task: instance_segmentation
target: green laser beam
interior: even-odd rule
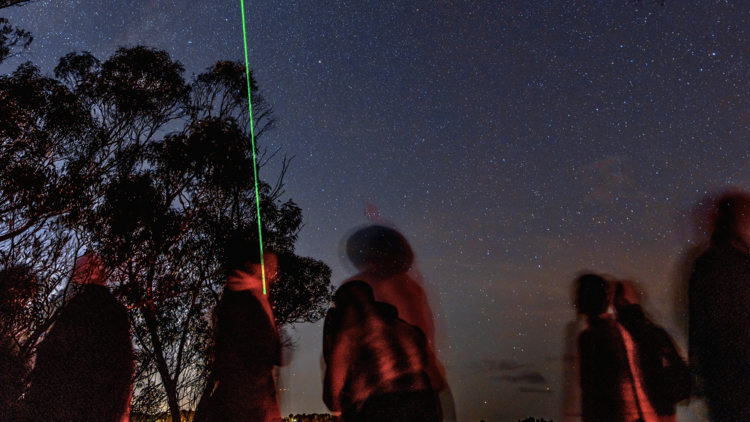
[[[266,295],[266,285],[264,265],[264,259],[262,238],[260,206],[259,198],[258,177],[254,131],[254,125],[252,112],[251,91],[251,81],[248,54],[248,50],[247,33],[245,19],[245,15],[244,0],[240,0],[242,21],[244,48],[244,54],[246,69],[246,75],[248,95],[248,105],[250,125],[250,130],[253,154],[253,162],[255,189],[256,207],[257,212],[258,230],[260,247],[261,269],[262,274],[263,294]]]

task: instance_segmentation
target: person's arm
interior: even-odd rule
[[[350,333],[345,332],[337,336],[332,348],[327,366],[324,385],[324,401],[330,410],[336,412],[342,411],[341,395],[348,375],[348,369],[353,359],[350,352],[355,345],[348,337]]]

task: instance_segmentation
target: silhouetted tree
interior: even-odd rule
[[[34,0],[0,0],[0,9],[9,8],[7,7],[15,6],[19,6],[27,4],[32,2]]]
[[[14,47],[19,46],[25,49],[30,45],[33,40],[33,38],[29,32],[20,28],[12,26],[6,18],[0,18],[0,63],[11,56],[11,52]]]
[[[9,21],[5,18],[0,17],[0,63],[11,56],[11,52],[14,47],[19,46],[26,49],[34,39],[29,32],[19,28],[11,26]],[[13,6],[18,6],[26,4],[33,0],[0,0],[0,10]],[[0,104],[0,115],[4,109]]]
[[[165,52],[140,46],[120,49],[104,63],[87,52],[69,54],[60,59],[54,78],[42,76],[37,68],[27,62],[9,76],[0,76],[0,102],[7,112],[0,114],[0,194],[6,201],[0,208],[0,257],[9,264],[19,262],[42,268],[43,260],[53,258],[45,301],[54,302],[33,326],[47,327],[60,303],[59,286],[81,248],[97,251],[109,270],[109,283],[130,311],[137,362],[133,411],[154,415],[167,404],[174,421],[180,420],[180,405],[192,406],[200,395],[206,378],[211,316],[226,277],[220,270],[226,240],[239,233],[257,233],[255,183],[244,65],[234,62],[219,62],[188,83],[182,76],[183,67]],[[280,254],[280,276],[269,295],[279,326],[320,319],[331,300],[330,269],[319,261],[294,255],[294,244],[302,224],[301,209],[290,200],[282,202],[284,174],[290,162],[284,157],[281,173],[273,186],[259,180],[260,210],[264,247]],[[260,137],[274,126],[274,115],[252,79],[251,87],[255,136]],[[24,346],[32,352],[37,337]],[[265,162],[270,158],[263,153],[258,161]]]

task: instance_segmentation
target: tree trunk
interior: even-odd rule
[[[176,379],[179,374],[175,374],[175,380],[172,379],[164,354],[163,348],[158,333],[158,323],[156,313],[152,303],[147,303],[141,308],[150,336],[154,351],[154,355],[159,373],[163,383],[166,393],[169,407],[172,418],[172,422],[181,422],[181,415],[177,393]]]

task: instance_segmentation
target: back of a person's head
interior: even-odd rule
[[[246,264],[260,264],[261,260],[261,254],[260,247],[257,236],[241,231],[231,235],[223,242],[221,254],[223,269],[227,275],[231,275],[234,271],[246,271]]]
[[[716,200],[715,205],[715,214],[711,239],[711,243],[717,245],[741,239],[742,235],[742,231],[747,230],[746,226],[750,221],[750,195],[744,192],[738,191],[725,193]]]
[[[77,258],[74,266],[73,275],[70,282],[77,285],[86,286],[92,285],[105,286],[107,285],[106,272],[101,257],[95,252],[89,251]]]
[[[343,308],[349,306],[357,306],[366,303],[375,303],[374,293],[370,285],[363,281],[355,280],[353,281],[349,281],[338,288],[334,296],[334,302],[337,308]]]
[[[372,225],[356,231],[346,242],[346,252],[349,259],[358,269],[363,270],[368,268],[383,276],[389,276],[408,271],[413,264],[414,254],[408,242],[401,233],[394,229],[379,225]]]
[[[579,313],[588,316],[594,316],[603,314],[607,311],[610,301],[610,290],[609,283],[601,276],[594,274],[584,274],[577,278],[577,296],[576,303]]]

